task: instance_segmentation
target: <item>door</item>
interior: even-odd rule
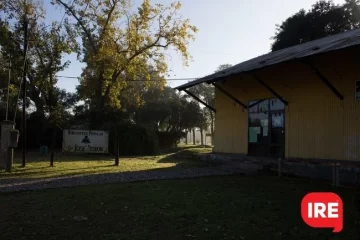
[[[248,110],[249,114],[248,123],[248,155],[257,156],[281,158],[285,158],[285,105],[278,99],[261,99],[263,100],[250,101]]]

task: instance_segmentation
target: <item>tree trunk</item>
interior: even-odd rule
[[[53,127],[52,134],[52,143],[51,150],[50,163],[50,167],[53,167],[54,165],[54,155],[56,144],[56,127]]]
[[[185,137],[185,143],[187,146],[188,142],[188,131],[186,131],[185,134],[186,134]]]
[[[103,125],[105,114],[104,115],[105,103],[105,97],[100,94],[102,93],[97,93],[94,102],[95,100],[95,104],[91,106],[92,110],[90,118],[90,128],[93,129],[99,129]]]
[[[195,128],[193,128],[193,145],[196,145],[195,136]]]
[[[203,129],[201,126],[200,128],[201,140],[201,144],[203,147],[204,143],[203,133]]]

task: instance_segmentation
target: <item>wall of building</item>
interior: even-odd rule
[[[360,160],[360,102],[355,102],[355,81],[360,79],[360,48],[353,48],[339,52],[329,53],[310,58],[312,62],[319,70],[344,96],[344,100],[340,100],[319,78],[311,68],[300,62],[284,63],[255,72],[264,81],[289,102],[285,112],[285,122],[286,157],[290,158],[350,160]],[[221,92],[216,89],[216,128],[214,140],[214,151],[219,152],[247,154],[248,136],[248,112]],[[230,77],[219,84],[225,89],[245,104],[252,100],[275,97],[249,74]]]

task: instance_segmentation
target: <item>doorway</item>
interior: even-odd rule
[[[285,156],[285,104],[278,99],[263,99],[249,102],[248,117],[248,155],[253,156],[284,158]]]

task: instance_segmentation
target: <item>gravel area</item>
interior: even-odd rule
[[[0,192],[14,192],[21,191],[38,190],[54,188],[58,188],[78,186],[97,184],[101,184],[121,182],[126,182],[143,181],[165,179],[175,179],[222,175],[227,175],[234,174],[234,172],[226,169],[208,167],[206,168],[176,169],[177,170],[157,171],[131,172],[115,173],[97,174],[78,176],[57,177],[53,178],[28,180],[24,179],[0,180]]]

